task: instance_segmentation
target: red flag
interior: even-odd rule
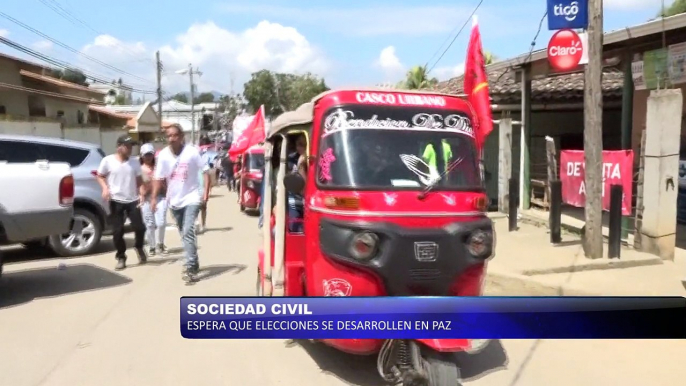
[[[238,156],[243,154],[249,148],[264,141],[266,137],[265,128],[265,123],[264,106],[261,107],[245,130],[241,134],[239,138],[234,142],[229,150],[229,155],[232,160],[235,160]]]
[[[475,110],[477,120],[474,129],[478,150],[482,151],[486,139],[493,129],[493,124],[487,74],[485,68],[485,60],[482,48],[481,38],[476,17],[475,16],[468,46],[463,87],[468,100]]]

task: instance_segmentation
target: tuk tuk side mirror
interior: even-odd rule
[[[305,186],[305,180],[301,174],[296,172],[287,174],[284,178],[284,185],[286,189],[289,193],[293,193],[298,194],[302,192]]]

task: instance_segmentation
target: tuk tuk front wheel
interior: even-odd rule
[[[456,363],[451,355],[436,352],[426,353],[424,360],[427,379],[426,386],[461,386],[459,377],[460,373]]]

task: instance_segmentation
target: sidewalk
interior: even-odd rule
[[[584,257],[580,239],[576,234],[563,232],[561,244],[556,246],[550,245],[548,229],[520,219],[518,231],[508,232],[508,218],[495,212],[492,216],[495,224],[496,234],[496,257],[489,263],[487,283],[497,288],[507,288],[510,294],[516,296],[686,296],[681,280],[686,274],[686,250],[677,249],[674,262],[663,261],[659,257],[639,252],[627,247],[622,248],[620,259],[602,259],[592,260]],[[607,245],[605,245],[605,257],[607,254]]]

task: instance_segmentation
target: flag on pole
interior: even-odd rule
[[[251,122],[247,127],[234,142],[229,150],[229,155],[232,160],[235,160],[238,156],[243,154],[249,148],[264,141],[266,137],[265,132],[265,121],[264,106],[262,106],[257,113],[256,113]]]
[[[493,129],[493,124],[488,82],[488,78],[485,67],[485,58],[483,54],[481,38],[476,15],[473,20],[473,24],[468,47],[465,65],[464,88],[465,93],[476,114],[476,123],[474,130],[477,146],[481,153],[486,139]]]

